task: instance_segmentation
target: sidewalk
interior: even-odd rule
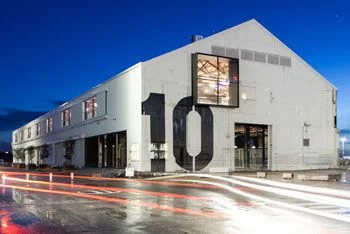
[[[87,176],[91,176],[94,174],[99,174],[103,177],[115,177],[125,170],[125,169],[104,168],[84,168],[71,170],[57,169],[53,168],[35,169],[18,168],[8,167],[0,167],[0,171],[7,172],[11,172],[32,173],[48,173],[59,174],[68,175],[72,172],[76,175]]]
[[[71,172],[75,172],[75,170],[60,170],[52,168],[36,169],[17,168],[10,167],[0,167],[0,171],[7,172],[11,172],[34,173],[49,173],[51,172],[57,174],[68,174]]]

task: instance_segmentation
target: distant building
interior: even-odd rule
[[[54,165],[63,165],[65,150],[63,142],[72,139],[76,142],[73,164],[78,167],[94,167],[123,168],[129,165],[140,171],[177,171],[181,170],[211,172],[246,170],[278,170],[326,168],[336,165],[339,138],[336,124],[336,87],[328,81],[254,19],[206,38],[196,36],[190,44],[145,62],[141,62],[120,73],[89,91],[21,127],[13,132],[13,147],[39,146],[47,142],[51,147],[51,154],[46,163]],[[38,162],[38,152],[34,161]]]

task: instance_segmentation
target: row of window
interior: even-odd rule
[[[96,96],[94,96],[85,101],[84,100],[83,112],[84,120],[87,120],[96,117],[97,111],[97,107]],[[71,109],[69,108],[64,110],[61,113],[61,120],[62,122],[61,126],[64,127],[70,126],[71,122]],[[46,133],[54,132],[53,131],[54,121],[53,117],[50,117],[46,119]],[[22,141],[24,140],[24,130],[22,130],[15,134],[15,142]],[[41,124],[40,122],[35,125],[36,129],[35,133],[38,137],[41,133]],[[32,136],[32,128],[28,126],[27,131],[27,137],[29,140]]]

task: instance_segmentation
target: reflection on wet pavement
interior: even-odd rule
[[[1,224],[0,233],[45,233],[54,233],[56,232],[53,225],[43,222],[43,220],[34,213],[33,213],[28,209],[22,209],[22,207],[16,205],[17,202],[24,202],[25,198],[24,193],[13,190],[6,189],[2,191],[0,210],[0,216]],[[13,199],[11,203],[9,197]]]
[[[138,181],[95,181],[83,179],[75,180],[73,185],[69,179],[63,177],[57,179],[52,183],[31,183],[21,180],[13,181],[7,180],[1,189],[0,202],[1,233],[262,233],[267,232],[280,233],[282,229],[284,233],[315,233],[328,232],[345,233],[350,228],[349,224],[286,209],[264,202],[251,200],[241,196],[235,195],[214,186],[207,187],[193,186],[189,182],[183,187],[175,182],[163,181],[166,183],[145,183]],[[231,185],[237,189],[289,202],[296,202],[296,199],[274,196],[265,192],[257,191],[250,188]],[[48,180],[45,178],[32,176],[31,180]],[[24,180],[25,176],[16,176],[16,177]],[[343,210],[346,214],[349,210]]]
[[[24,187],[20,190],[15,188],[2,188],[1,203],[0,205],[7,213],[1,216],[4,224],[1,233],[54,233],[58,231],[62,233],[68,232],[79,233],[83,231],[100,232],[120,231],[125,232],[148,232],[149,227],[147,223],[151,220],[158,219],[162,220],[163,226],[165,220],[169,219],[176,223],[177,218],[174,219],[174,212],[170,208],[182,209],[188,205],[188,201],[170,197],[144,196],[137,193],[133,194],[125,194],[122,196],[132,198],[134,204],[130,205],[115,205],[97,201],[57,195],[36,193],[29,190],[42,188],[51,191],[55,191],[55,186],[44,186],[35,185],[28,187],[16,184],[11,186]],[[154,210],[155,206],[150,206],[145,208],[135,205],[144,203],[142,202],[160,204],[161,210]],[[103,194],[105,198],[121,199],[107,191]],[[200,212],[213,212],[212,210],[198,209],[195,204],[190,206]],[[75,191],[79,196],[83,194],[95,194],[90,191]],[[153,225],[152,229],[161,230],[165,230],[168,228]],[[16,219],[10,219],[13,214]],[[63,190],[66,191],[71,190],[71,188]],[[21,213],[15,211],[20,209]],[[121,222],[118,226],[116,223]]]

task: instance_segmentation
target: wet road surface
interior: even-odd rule
[[[1,233],[266,233],[350,233],[350,194],[333,194],[334,190],[325,195],[322,191],[303,191],[304,188],[285,188],[278,185],[269,185],[255,181],[250,181],[243,178],[228,178],[236,181],[223,181],[216,178],[190,177],[170,178],[154,181],[119,179],[112,179],[106,180],[75,176],[73,183],[68,176],[58,177],[54,175],[53,182],[49,183],[49,175],[31,174],[27,182],[25,174],[15,174],[7,173],[5,178],[0,187],[0,205]],[[229,189],[224,188],[229,185]]]

